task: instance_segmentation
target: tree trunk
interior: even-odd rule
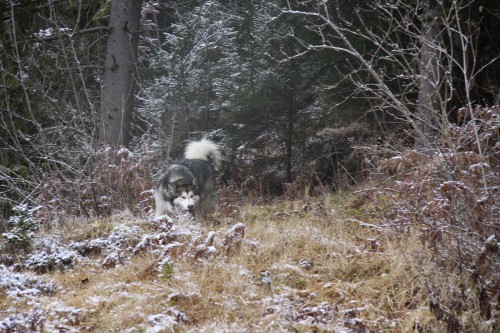
[[[136,63],[142,0],[114,0],[111,4],[111,14],[103,83],[102,89],[101,114],[99,133],[99,141],[115,147],[120,146],[128,146],[130,139],[130,125],[132,117],[133,99],[135,83]]]
[[[419,131],[416,136],[415,146],[418,148],[431,148],[436,142],[439,110],[441,106],[439,100],[441,75],[440,64],[440,32],[436,20],[438,16],[437,6],[432,5],[430,0],[426,0],[424,3],[422,23],[422,36],[421,47],[419,57],[419,65],[420,83],[416,114],[417,116],[417,127]]]

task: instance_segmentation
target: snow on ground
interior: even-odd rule
[[[6,291],[7,296],[14,298],[21,298],[31,296],[37,296],[41,294],[48,295],[55,293],[56,289],[54,283],[48,279],[44,277],[37,276],[31,273],[17,273],[12,271],[12,268],[7,267],[4,265],[0,265],[0,290]]]
[[[284,265],[270,265],[268,270],[256,276],[247,268],[235,262],[227,263],[227,256],[238,252],[242,245],[252,252],[265,251],[258,240],[247,240],[248,225],[237,223],[209,231],[201,223],[194,223],[189,217],[183,217],[174,222],[169,219],[138,220],[123,218],[119,219],[108,234],[84,239],[63,241],[58,235],[35,239],[31,253],[26,254],[23,264],[10,266],[0,265],[0,295],[8,296],[9,306],[0,306],[0,332],[28,332],[37,330],[47,332],[78,332],[83,329],[92,330],[92,326],[86,326],[91,318],[105,311],[110,318],[128,315],[142,322],[129,327],[127,332],[169,332],[178,330],[181,323],[184,331],[211,331],[226,332],[265,331],[286,331],[293,326],[324,331],[351,332],[342,323],[342,319],[337,317],[342,309],[330,302],[322,301],[317,304],[297,295],[297,289],[284,286],[276,287],[273,279],[286,280],[289,273],[314,278],[312,273],[307,273],[313,264],[308,258]],[[178,260],[190,261],[195,266],[210,264],[212,269],[230,274],[235,290],[244,286],[244,291],[238,295],[223,293],[220,301],[214,302],[213,306],[227,310],[241,311],[242,305],[260,314],[260,318],[254,320],[250,328],[248,323],[237,319],[230,324],[208,321],[192,326],[196,319],[192,314],[179,309],[178,305],[203,303],[207,294],[198,283],[189,281],[195,276],[189,267],[176,267]],[[142,274],[144,279],[135,282],[118,280],[119,276],[109,280],[89,281],[88,277],[121,269],[125,273],[134,258],[145,255],[156,257],[157,261],[152,266],[137,274]],[[164,294],[169,283],[182,285],[184,289],[165,294],[161,312],[153,313],[151,300],[158,300],[158,295]],[[321,238],[317,244],[328,243],[327,237],[321,235],[319,230],[307,230],[311,237]],[[68,280],[75,279],[85,291],[72,290]],[[65,286],[59,285],[46,272],[63,277]],[[82,279],[77,277],[83,266],[87,274]],[[74,307],[76,297],[79,305]]]

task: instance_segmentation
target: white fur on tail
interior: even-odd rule
[[[184,156],[187,159],[200,159],[208,161],[213,164],[214,167],[217,168],[219,164],[220,160],[220,154],[218,146],[213,142],[207,139],[203,138],[202,140],[198,141],[191,142],[186,146]]]

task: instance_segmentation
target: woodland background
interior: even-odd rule
[[[376,156],[396,155],[407,146],[436,153],[451,142],[451,128],[475,118],[476,107],[497,106],[499,98],[499,6],[496,1],[324,1],[136,1],[4,1],[0,2],[2,17],[0,42],[1,92],[1,209],[3,217],[10,216],[12,206],[20,202],[32,204],[49,203],[76,214],[102,214],[100,206],[115,208],[137,204],[139,191],[130,187],[150,188],[152,178],[165,163],[181,156],[186,140],[209,136],[224,147],[225,164],[221,171],[223,182],[241,185],[250,190],[257,190],[260,196],[282,194],[286,184],[297,183],[323,185],[333,189],[355,183],[377,163]],[[354,151],[357,146],[379,148],[378,152]],[[480,155],[486,148],[478,147]]]
[[[108,233],[108,217],[121,210],[143,218],[152,212],[151,190],[158,172],[181,154],[186,142],[206,136],[220,144],[224,162],[219,171],[220,198],[219,214],[236,211],[241,205],[271,203],[281,199],[304,203],[303,210],[309,212],[317,199],[355,189],[345,224],[321,203],[310,227],[337,232],[352,223],[367,227],[389,242],[419,239],[413,253],[419,283],[397,305],[386,299],[390,317],[421,306],[412,300],[424,295],[426,306],[440,324],[425,328],[414,321],[412,331],[493,332],[499,328],[500,260],[500,197],[500,3],[496,0],[438,0],[224,1],[148,1],[134,0],[46,1],[0,0],[0,231],[2,235],[0,263],[7,274],[30,266],[23,261],[44,237],[34,237],[41,229],[64,230],[72,218],[88,219]],[[383,252],[378,241],[368,241],[361,250],[371,253]],[[243,214],[239,217],[253,227],[257,219]],[[286,221],[291,229],[302,223],[295,217]],[[274,221],[289,215],[268,215],[256,215]],[[346,234],[356,243],[360,239],[348,227]],[[351,279],[343,267],[336,273]],[[375,331],[384,326],[375,320],[372,327]],[[37,273],[54,269],[53,265],[39,269]],[[365,332],[370,325],[352,329]],[[335,228],[324,221],[332,218]]]

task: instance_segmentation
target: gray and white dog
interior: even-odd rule
[[[169,213],[173,215],[177,215],[187,213],[191,213],[198,219],[204,220],[209,212],[215,208],[216,202],[216,193],[215,171],[218,166],[220,159],[220,154],[218,146],[213,142],[203,138],[202,140],[189,143],[186,148],[184,154],[184,159],[173,163],[160,176],[157,185],[154,191],[154,196],[156,208],[155,215],[156,218]]]

